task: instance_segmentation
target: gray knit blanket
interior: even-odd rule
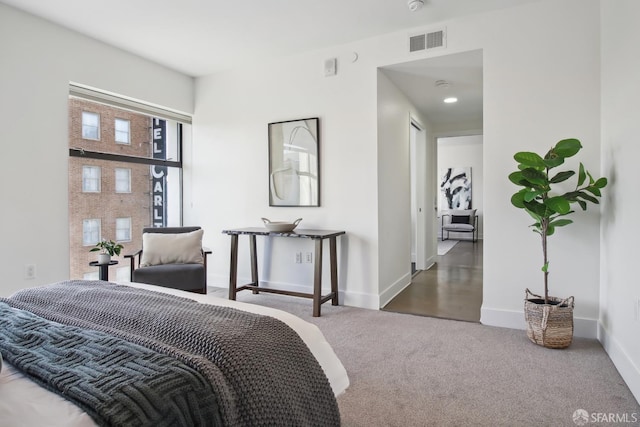
[[[163,427],[204,425],[211,426],[220,425],[219,412],[210,386],[204,377],[176,359],[101,332],[64,325],[44,319],[26,311],[12,308],[0,302],[0,347],[8,362],[42,386],[59,394],[80,407],[100,426],[134,426]]]
[[[43,287],[22,290],[7,299],[0,299],[13,307],[29,311],[41,317],[60,323],[104,332],[133,343],[172,357],[203,375],[213,388],[223,426],[340,426],[340,418],[336,400],[324,372],[303,341],[291,328],[277,319],[228,308],[201,304],[189,299],[100,281],[67,281]]]

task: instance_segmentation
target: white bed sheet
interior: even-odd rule
[[[0,372],[0,424],[4,426],[23,427],[47,426],[52,427],[84,427],[95,426],[93,420],[79,408],[56,394],[41,387],[27,378],[5,361]],[[344,392],[349,385],[349,380],[345,369],[318,327],[289,313],[276,309],[224,299],[212,296],[193,293],[150,285],[128,282],[123,284],[139,288],[153,290],[184,297],[203,303],[236,308],[245,311],[274,317],[284,322],[297,332],[307,345],[322,367],[336,396]]]

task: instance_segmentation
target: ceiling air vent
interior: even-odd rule
[[[418,34],[420,35],[410,36],[409,41],[409,51],[412,52],[421,51],[426,49],[426,35],[424,34]]]
[[[443,29],[426,33],[410,35],[409,38],[409,51],[410,53],[445,47],[446,43],[446,31]]]
[[[440,47],[444,47],[444,30],[438,30],[440,31],[431,32],[426,34],[427,45],[426,48],[429,49]]]

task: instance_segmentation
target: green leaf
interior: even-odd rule
[[[544,162],[546,167],[550,169],[559,166],[564,163],[564,158],[553,155],[553,157],[545,157]]]
[[[529,202],[536,199],[536,197],[537,197],[543,193],[542,191],[526,191],[526,192],[524,195],[524,201]]]
[[[598,179],[593,185],[598,188],[603,188],[607,185],[608,181],[606,177],[602,177]]]
[[[582,186],[586,178],[586,174],[585,172],[584,165],[581,163],[580,162],[579,168],[578,183],[578,187]]]
[[[523,178],[522,172],[518,171],[511,173],[508,178],[513,183],[517,185],[526,186],[528,185],[527,181]]]
[[[590,185],[594,185],[595,182],[591,174],[588,171],[586,172],[588,177],[589,177],[589,183]]]
[[[548,199],[544,201],[544,204],[555,212],[562,214],[568,213],[571,210],[569,201],[562,196],[557,196]]]
[[[533,184],[541,186],[548,186],[548,180],[546,174],[536,169],[532,168],[527,168],[521,172],[524,179]]]
[[[511,202],[515,207],[523,209],[525,208],[524,201],[524,194],[528,190],[524,189],[519,192],[514,194],[511,198]]]
[[[569,224],[573,223],[573,221],[569,219],[560,219],[552,222],[549,224],[555,227],[560,227],[565,226]]]
[[[550,236],[554,234],[555,230],[554,226],[550,224],[549,224],[547,228],[547,236]]]
[[[588,186],[590,187],[586,187],[585,190],[588,191],[596,196],[601,197],[601,194],[600,189],[594,186]]]
[[[553,149],[554,152],[559,156],[565,158],[571,157],[577,154],[582,147],[580,141],[576,139],[565,139],[560,141],[559,141]]]
[[[583,211],[586,211],[587,209],[587,203],[581,200],[577,200],[577,202],[581,207]]]
[[[545,166],[543,159],[538,154],[531,152],[519,152],[514,155],[514,159],[518,162],[524,165],[536,168],[544,168]]]
[[[564,172],[560,172],[553,177],[549,182],[552,183],[559,183],[565,181],[575,175],[575,171],[562,171]]]
[[[537,215],[533,217],[537,219],[542,218],[548,218],[553,212],[543,204],[535,201],[529,202],[524,202],[525,208],[529,210],[532,214]]]
[[[594,197],[582,191],[578,192],[578,194],[580,195],[578,196],[585,200],[589,201],[595,204],[599,204],[599,200]]]
[[[544,264],[541,270],[544,272],[547,272],[548,270],[549,262],[548,262]]]

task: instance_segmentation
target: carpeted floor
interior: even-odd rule
[[[577,339],[567,350],[550,350],[534,345],[528,340],[524,331],[491,327],[470,323],[326,304],[322,305],[322,318],[311,317],[311,300],[270,294],[255,295],[246,291],[238,294],[238,300],[277,308],[291,312],[318,326],[322,331],[347,369],[352,384],[338,399],[344,426],[366,427],[379,426],[575,426],[572,417],[576,410],[583,409],[590,413],[621,414],[631,421],[633,416],[640,420],[640,407],[599,343],[595,340]],[[226,298],[226,289],[210,289],[221,296]]]

